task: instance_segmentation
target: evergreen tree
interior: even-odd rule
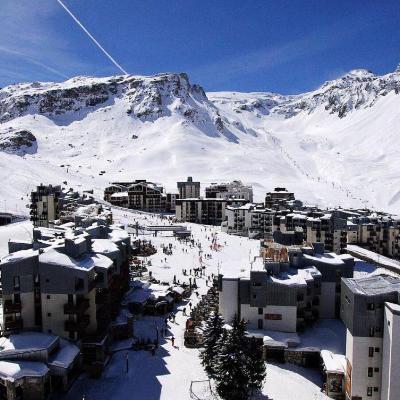
[[[264,380],[266,376],[266,372],[265,363],[262,357],[262,349],[257,343],[256,338],[252,337],[247,347],[247,362],[246,371],[248,375],[249,382],[249,386],[251,391],[252,396],[254,389],[261,389]]]
[[[246,370],[247,364],[245,325],[244,321],[235,316],[231,330],[230,330],[223,335],[223,341],[217,361],[217,370],[216,377],[218,394],[224,399],[235,400],[245,400],[248,396],[248,388],[249,378]]]
[[[219,341],[223,333],[223,326],[224,322],[218,312],[213,312],[215,313],[211,313],[206,323],[203,333],[204,343],[204,349],[201,351],[200,356],[202,364],[209,375],[214,375],[216,371],[215,369],[218,355]]]

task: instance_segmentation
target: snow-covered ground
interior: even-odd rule
[[[18,222],[3,226],[0,226],[0,258],[8,254],[8,243],[9,239],[28,241],[32,241],[32,232],[33,226],[30,221],[26,220],[27,221]]]
[[[400,97],[395,91],[400,79],[400,72],[381,77],[355,71],[347,77],[330,82],[315,91],[292,98],[264,93],[204,93],[181,76],[170,74],[154,77],[75,78],[63,83],[37,83],[17,85],[0,90],[0,105],[4,105],[0,128],[0,138],[11,129],[15,131],[28,130],[35,136],[37,148],[24,155],[0,151],[0,208],[23,213],[31,190],[37,184],[66,182],[65,186],[77,189],[92,189],[100,197],[110,181],[130,181],[136,179],[146,179],[164,184],[169,191],[176,191],[176,182],[192,175],[204,185],[217,181],[239,179],[254,186],[255,201],[261,201],[267,191],[277,186],[286,186],[305,202],[330,206],[369,206],[398,213],[400,201],[398,166],[400,116],[399,111]],[[102,96],[89,96],[100,84],[113,89],[102,103]],[[330,109],[332,101],[341,101],[348,109],[342,118]],[[303,101],[304,107],[292,113],[293,103]],[[274,104],[279,106],[276,112],[271,111]]]

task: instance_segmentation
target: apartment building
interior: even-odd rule
[[[243,236],[247,236],[251,238],[263,238],[272,235],[272,220],[274,213],[272,210],[266,209],[261,205],[249,203],[238,207],[230,206],[226,206],[225,215],[226,220],[221,225],[222,231],[232,234]]]
[[[30,218],[33,223],[34,227],[48,227],[49,221],[53,221],[59,218],[59,200],[62,194],[61,186],[54,186],[50,185],[46,186],[41,184],[36,190],[31,193]]]
[[[12,250],[17,250],[2,259],[0,263],[2,298],[1,328],[3,336],[27,330],[39,330],[45,333],[57,335],[70,340],[82,342],[82,350],[85,362],[101,368],[107,357],[108,330],[110,323],[116,316],[123,293],[128,288],[129,272],[130,236],[118,226],[108,226],[96,223],[87,228],[59,227],[52,229],[36,228],[33,235],[34,241],[29,249],[26,243],[11,243]]]
[[[150,212],[173,212],[178,194],[172,193],[165,193],[163,187],[157,184],[143,180],[136,180],[133,182],[115,182],[104,189],[104,200],[110,202],[112,205]]]
[[[265,200],[265,207],[267,208],[279,210],[279,209],[296,208],[302,205],[301,201],[296,200],[293,192],[289,192],[286,188],[281,187],[277,187],[271,192],[266,193]]]
[[[340,314],[340,276],[353,277],[354,261],[352,257],[339,256],[333,253],[325,253],[323,247],[319,244],[315,244],[313,248],[293,246],[282,246],[270,241],[264,246],[262,257],[256,257],[245,273],[230,271],[228,267],[222,270],[219,279],[219,309],[224,319],[229,322],[235,314],[246,320],[250,329],[263,329],[287,332],[294,332],[303,328],[308,323],[321,318],[334,318]]]
[[[248,202],[253,202],[253,190],[251,186],[245,185],[239,180],[235,180],[228,183],[211,183],[211,185],[205,188],[205,198],[222,198],[227,200],[230,199],[244,199]]]
[[[289,212],[281,210],[273,217],[273,231],[290,232],[301,229],[304,240],[308,243],[323,243],[327,251],[334,252],[337,254],[343,253],[347,243],[347,237],[348,233],[347,222],[345,219],[339,217],[334,213],[322,211],[303,211],[299,210],[295,212]]]
[[[226,206],[230,204],[235,205],[244,205],[247,201],[242,199],[228,200],[221,198],[202,198],[198,199],[176,199],[176,207],[175,214],[177,222],[188,222],[199,223],[209,225],[220,225],[225,219]]]
[[[192,177],[188,177],[186,182],[177,182],[177,186],[179,194],[179,198],[183,199],[190,198],[200,198],[200,182],[195,182]]]
[[[374,275],[363,278],[342,280],[341,317],[346,326],[346,358],[347,362],[345,384],[345,390],[347,398],[353,400],[369,399],[374,400],[393,400],[399,398],[400,388],[398,376],[400,355],[398,337],[400,310],[400,278],[384,275]]]

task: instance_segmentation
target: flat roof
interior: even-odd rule
[[[369,295],[376,295],[389,293],[396,292],[400,292],[400,279],[396,277],[391,276],[381,274],[383,275],[375,275],[359,278],[343,278],[343,279],[354,293]]]

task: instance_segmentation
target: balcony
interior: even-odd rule
[[[21,303],[13,303],[12,301],[8,300],[6,300],[4,304],[3,311],[4,309],[4,314],[19,313],[21,312]]]
[[[4,327],[5,329],[5,331],[13,331],[22,329],[23,325],[22,319],[20,318],[19,318],[12,321],[5,321]]]
[[[84,331],[87,326],[88,326],[90,322],[90,318],[89,315],[83,315],[75,321],[67,320],[64,325],[64,330],[67,331],[71,332],[72,331],[76,332],[80,332]]]
[[[89,300],[87,299],[84,299],[80,300],[75,304],[66,303],[64,306],[64,314],[83,314],[89,307]]]

